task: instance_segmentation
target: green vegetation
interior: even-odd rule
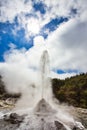
[[[78,107],[87,108],[87,72],[86,74],[82,73],[84,74],[77,75],[70,78],[66,78],[65,80],[56,79],[52,79],[52,84],[53,92],[55,96],[59,101],[63,103],[64,102],[65,102],[71,105]],[[17,99],[22,95],[20,94],[13,94],[9,93],[5,90],[5,86],[2,80],[2,78],[0,75],[0,100],[1,100],[5,99],[4,100],[10,97],[11,98],[17,98]]]
[[[66,80],[52,79],[53,92],[56,98],[61,102],[65,102],[69,104],[74,106],[79,107],[87,108],[87,72],[86,74],[82,73],[83,74],[77,75],[76,76],[69,78],[64,79]]]

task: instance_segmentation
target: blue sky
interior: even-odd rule
[[[11,48],[9,46],[10,43],[12,43],[16,45],[16,46],[19,50],[20,48],[25,47],[27,49],[31,48],[33,46],[33,39],[35,36],[32,34],[32,36],[31,35],[28,41],[26,40],[26,38],[25,38],[25,30],[23,28],[21,28],[17,31],[17,35],[14,35],[12,31],[13,31],[15,26],[18,28],[19,25],[18,25],[17,20],[16,21],[14,21],[14,23],[11,23],[7,21],[5,23],[2,23],[2,22],[0,23],[0,37],[1,39],[0,39],[0,43],[3,43],[3,44],[0,44],[1,46],[0,46],[0,61],[4,61],[3,57],[4,58],[3,55],[5,51],[8,51]],[[68,20],[68,18],[63,18],[63,17],[60,17],[60,18],[55,18],[55,19],[53,19],[43,26],[40,31],[40,35],[42,35],[44,38],[47,38],[48,34],[45,32],[46,29],[49,29],[49,32],[54,31],[57,28],[57,26],[59,26],[62,22],[66,22]],[[35,4],[35,10],[37,9],[36,7],[38,7],[38,10],[37,11],[39,10],[39,11],[41,11],[41,13],[44,13],[41,10],[43,9],[38,6],[42,5],[40,4],[41,5]],[[21,37],[24,38],[21,40]],[[41,10],[39,10],[40,8]],[[38,36],[39,34],[37,34]],[[42,6],[41,6],[42,7]]]
[[[43,51],[46,49],[48,50],[50,58],[51,70],[52,70],[56,73],[61,74],[76,74],[82,72],[87,72],[86,66],[87,64],[86,56],[87,42],[86,33],[87,35],[87,18],[86,14],[87,12],[86,8],[87,3],[86,0],[76,0],[78,1],[70,0],[66,0],[66,2],[63,0],[59,1],[53,0],[55,1],[45,0],[18,0],[20,1],[14,0],[13,1],[7,0],[7,2],[4,0],[0,2],[0,59],[1,69],[2,67],[2,63],[7,63],[7,64],[11,63],[20,64],[20,63],[25,66],[24,64],[27,64],[30,68],[33,67],[37,67],[39,63],[39,60]]]

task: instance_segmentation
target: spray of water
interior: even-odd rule
[[[41,98],[38,102],[35,108],[32,109],[32,112],[28,112],[30,113],[25,117],[24,124],[23,122],[21,126],[20,126],[18,130],[24,130],[25,127],[26,129],[27,130],[55,130],[59,129],[64,130],[72,130],[75,126],[75,128],[78,127],[80,129],[84,129],[84,128],[81,123],[77,123],[71,115],[67,112],[65,110],[64,106],[60,106],[57,101],[57,105],[54,101],[52,93],[51,84],[49,76],[50,71],[49,62],[49,56],[47,51],[44,51],[41,57],[40,64],[40,79],[41,77],[40,84],[42,89],[41,94]],[[79,124],[78,126],[76,125]]]
[[[40,83],[39,84],[36,82],[35,86],[31,87],[31,85],[28,86],[31,88],[30,93],[26,93],[28,94],[32,93],[32,96],[29,96],[29,101],[31,100],[32,104],[30,105],[32,109],[28,109],[28,111],[24,110],[27,115],[26,115],[24,120],[21,124],[19,128],[16,130],[24,130],[26,127],[26,130],[59,130],[73,130],[77,128],[79,129],[77,130],[84,130],[84,128],[81,123],[75,121],[73,117],[74,116],[71,116],[65,108],[69,109],[68,107],[62,106],[55,102],[52,94],[51,84],[49,76],[50,71],[49,62],[49,56],[47,51],[44,51],[41,57],[40,61],[40,65],[39,80],[36,80]],[[29,104],[27,96],[26,97],[27,104]],[[29,89],[27,89],[27,92],[28,92]],[[23,105],[23,100],[21,100],[22,102]],[[32,99],[35,98],[35,100]],[[19,111],[18,112],[19,114]]]
[[[40,75],[41,81],[40,79],[41,83],[42,93],[41,98],[44,98],[45,100],[49,100],[51,95],[51,82],[49,77],[50,71],[49,60],[49,56],[47,51],[44,51],[41,57],[40,62]]]

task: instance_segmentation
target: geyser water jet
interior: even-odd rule
[[[41,81],[42,93],[41,98],[45,98],[43,99],[48,100],[50,99],[52,94],[51,87],[51,82],[49,77],[50,71],[49,60],[49,56],[47,50],[45,50],[42,55],[40,61],[40,76],[41,80],[39,81]]]
[[[42,88],[42,98],[44,98],[44,90],[48,85],[48,80],[47,79],[49,71],[49,62],[48,55],[47,51],[44,51],[43,56],[42,54],[40,62],[41,76],[41,80],[42,84],[41,82]]]

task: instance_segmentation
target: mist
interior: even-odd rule
[[[42,54],[39,64],[39,66],[37,69],[23,66],[18,65],[20,64],[6,63],[2,63],[2,66],[0,63],[0,71],[2,76],[2,80],[4,81],[6,88],[6,90],[10,93],[21,93],[22,96],[21,97],[17,102],[13,111],[18,111],[22,112],[21,114],[25,113],[29,115],[26,117],[25,118],[25,122],[20,127],[21,130],[25,128],[26,127],[26,123],[33,120],[33,118],[36,118],[37,120],[36,113],[34,116],[34,112],[37,113],[37,111],[33,109],[37,106],[37,110],[39,110],[39,113],[43,114],[43,109],[46,113],[47,110],[50,114],[51,111],[51,117],[53,122],[56,118],[59,122],[61,122],[64,127],[68,130],[72,130],[69,128],[73,128],[76,124],[75,117],[72,112],[73,111],[73,107],[69,107],[68,105],[64,104],[60,104],[55,97],[52,92],[52,88],[50,74],[49,56],[47,51],[44,51]],[[77,125],[82,128],[84,127],[81,124]],[[49,117],[49,113],[48,116],[45,120],[48,122],[47,119]],[[32,129],[32,126],[28,126],[28,128]],[[26,111],[28,108],[28,114],[27,111]],[[40,125],[42,124],[39,121]],[[35,119],[35,123],[36,125],[36,121]],[[24,111],[21,110],[23,109]],[[56,117],[55,115],[56,112]],[[33,115],[32,113],[33,111]],[[34,125],[33,127],[35,127]]]

